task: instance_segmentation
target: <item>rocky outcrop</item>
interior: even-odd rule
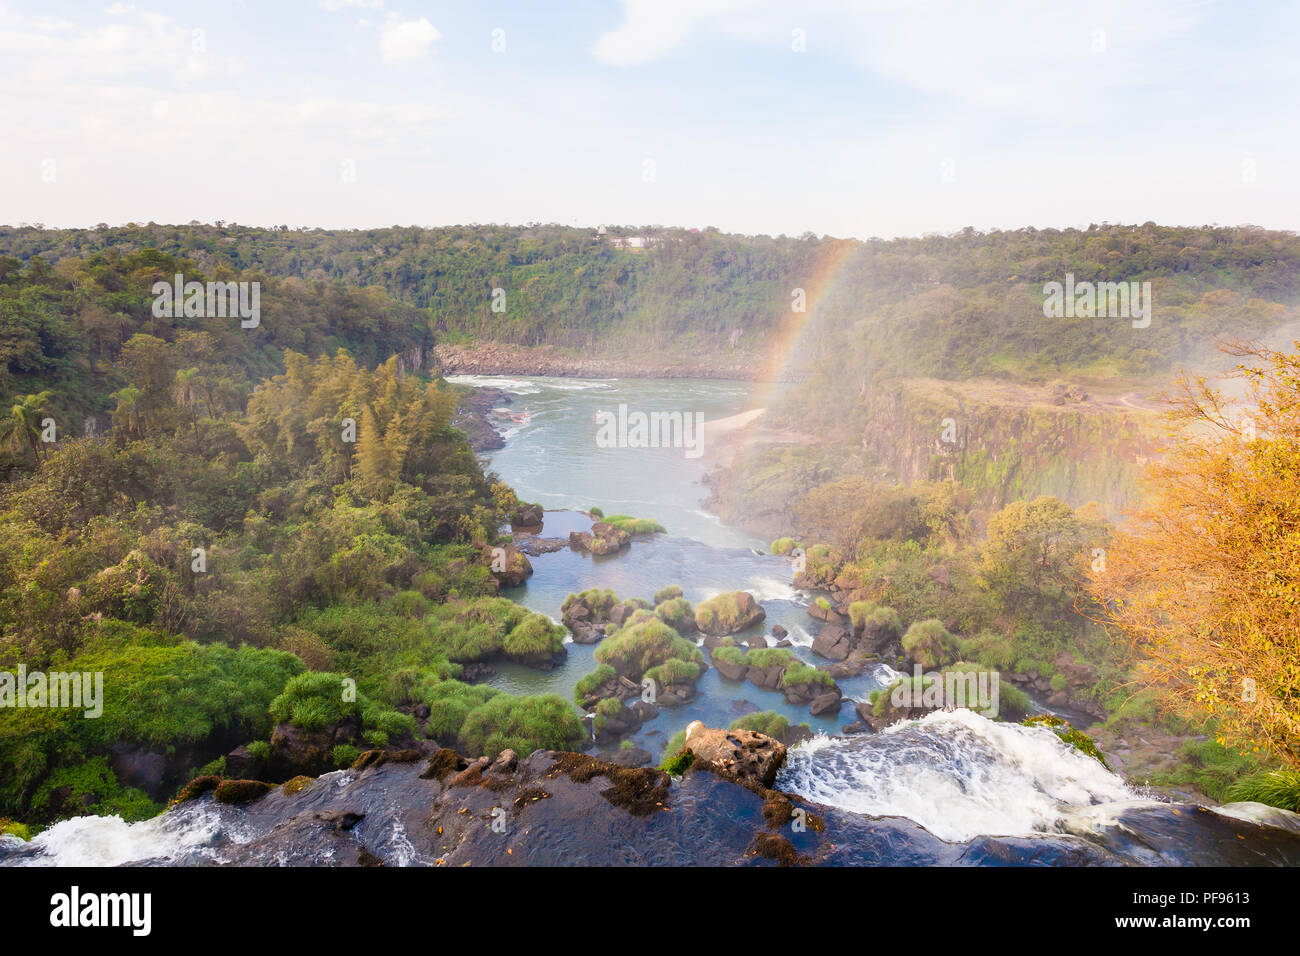
[[[489,387],[467,388],[462,395],[451,423],[465,434],[474,452],[484,452],[504,447],[505,441],[492,423],[490,415],[493,408],[511,403],[511,396],[500,389]]]
[[[721,594],[697,604],[694,609],[696,626],[704,635],[718,636],[734,634],[765,619],[766,612],[750,593],[745,591],[733,591]]]
[[[614,554],[629,546],[631,539],[631,534],[604,522],[595,522],[590,532],[570,532],[569,543],[572,548],[599,556]]]
[[[850,633],[842,624],[834,623],[825,623],[819,631],[812,646],[813,653],[832,661],[843,661],[848,657],[854,646]]]
[[[485,545],[481,553],[483,559],[500,587],[509,588],[517,587],[523,584],[527,578],[533,574],[533,567],[527,556],[514,544],[490,547]]]
[[[511,527],[518,529],[530,529],[541,528],[544,520],[544,508],[539,504],[521,502],[514,512],[511,517]]]
[[[710,764],[721,775],[746,785],[770,789],[775,783],[777,774],[786,759],[786,746],[773,738],[755,731],[713,729],[696,720],[686,728],[685,745],[695,758]]]
[[[273,781],[283,781],[299,775],[316,776],[334,769],[331,753],[335,746],[341,744],[354,744],[361,736],[360,717],[352,716],[339,725],[321,730],[304,730],[287,721],[278,722],[271,733],[269,753],[266,760],[266,776]]]

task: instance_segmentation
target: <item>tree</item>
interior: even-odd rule
[[[1104,625],[1138,652],[1140,681],[1169,692],[1170,704],[1188,716],[1217,721],[1221,743],[1268,752],[1295,767],[1300,766],[1300,493],[1300,355],[1283,353],[1255,344],[1230,341],[1222,350],[1245,360],[1236,373],[1247,385],[1245,400],[1231,400],[1200,378],[1181,377],[1167,408],[1173,440],[1164,459],[1147,473],[1152,496],[1112,545],[1105,572],[1095,575],[1091,588],[1107,609]]]
[[[41,430],[40,425],[52,396],[51,391],[44,391],[34,394],[28,394],[12,405],[9,416],[0,425],[0,436],[14,454],[20,454],[24,446],[31,451],[35,465],[39,467],[42,459],[40,434]]]
[[[179,369],[175,375],[175,396],[177,403],[184,407],[189,414],[192,426],[197,430],[197,418],[195,410],[199,400],[202,383],[198,368]]]
[[[1077,513],[1055,497],[1042,496],[1032,501],[1015,501],[990,518],[981,571],[985,584],[1014,610],[1040,600],[1062,601],[1073,594],[1073,583],[1083,580],[1082,558],[1094,546],[1105,542],[1104,524],[1090,511]]]

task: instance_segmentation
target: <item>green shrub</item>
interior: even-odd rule
[[[585,707],[585,697],[617,676],[614,669],[608,665],[601,664],[594,671],[590,672],[579,679],[575,686],[574,693],[575,704],[581,708]]]
[[[302,729],[312,731],[338,725],[360,709],[355,701],[344,701],[345,678],[341,675],[328,672],[308,672],[292,678],[285,686],[281,694],[271,701],[268,711],[277,722],[288,722]]]
[[[462,750],[468,756],[494,756],[508,748],[523,756],[537,749],[571,750],[578,746],[585,737],[584,728],[570,705],[556,695],[517,697],[499,694],[471,711],[467,716],[458,737]]]
[[[693,683],[700,675],[699,663],[672,658],[646,671],[642,679],[652,679],[659,688],[672,684]]]
[[[706,633],[731,633],[737,631],[746,623],[747,617],[741,606],[741,595],[746,593],[741,591],[723,592],[700,603],[695,606],[695,619],[700,630]]]
[[[904,635],[902,644],[905,651],[924,668],[931,669],[937,668],[956,659],[960,649],[957,641],[936,618],[913,623]]]
[[[671,627],[680,630],[683,622],[690,621],[690,626],[694,627],[694,611],[690,603],[682,597],[673,597],[658,603],[654,610],[655,615],[657,616]]]
[[[331,751],[331,762],[336,768],[345,769],[351,766],[361,754],[360,749],[350,744],[340,744],[333,747]]]
[[[783,686],[792,687],[807,684],[818,684],[828,688],[834,686],[834,680],[828,673],[817,668],[800,662],[796,662],[788,666],[784,672],[782,678]]]
[[[500,692],[485,685],[472,685],[453,680],[448,680],[435,685],[426,692],[425,701],[431,712],[425,726],[425,734],[428,738],[446,742],[456,741],[467,717],[472,711],[496,697]]]
[[[1094,758],[1109,771],[1109,765],[1090,737],[1074,728],[1067,722],[1053,715],[1045,714],[1032,716],[1021,721],[1024,726],[1042,726],[1052,730],[1064,742],[1082,753]]]
[[[269,757],[270,751],[270,745],[268,741],[262,740],[256,740],[247,744],[246,748],[250,756],[255,760],[264,761]]]
[[[563,626],[553,624],[545,615],[533,613],[511,629],[502,642],[505,655],[514,659],[524,659],[555,655],[563,651],[566,631]]]
[[[25,841],[30,840],[32,835],[30,828],[24,824],[20,823],[8,818],[0,818],[0,836],[12,836]]]
[[[1230,801],[1235,802],[1252,801],[1293,812],[1300,813],[1300,771],[1287,769],[1268,771],[1258,773],[1237,781],[1227,788],[1226,798]]]
[[[789,555],[797,546],[795,539],[788,537],[782,537],[773,541],[770,546],[770,554],[777,556],[782,556]]]
[[[798,658],[791,651],[781,648],[757,648],[749,651],[745,656],[746,663],[750,666],[766,670],[774,666],[788,669],[800,663]]]
[[[783,740],[789,729],[789,721],[785,716],[773,711],[761,711],[740,718],[732,722],[730,729],[743,729],[761,733],[779,740]]]
[[[122,786],[103,757],[94,757],[76,766],[60,767],[49,774],[37,789],[31,802],[31,813],[36,819],[48,821],[81,815],[120,816],[125,822],[135,822],[150,818],[162,811],[163,806],[154,802],[141,790]]]
[[[683,591],[681,587],[676,585],[670,585],[656,592],[653,599],[653,604],[657,606],[669,600],[683,597]]]
[[[645,534],[666,533],[664,526],[658,522],[650,519],[639,519],[625,515],[615,515],[603,518],[604,522],[619,530],[634,534]]]
[[[656,617],[651,617],[626,625],[599,643],[595,653],[596,662],[610,665],[620,675],[639,681],[646,671],[671,659],[703,663],[703,655],[695,645],[681,637],[677,632]]]
[[[850,621],[855,631],[860,631],[864,626],[869,615],[879,607],[875,601],[857,601],[851,603],[849,607],[849,613]]]

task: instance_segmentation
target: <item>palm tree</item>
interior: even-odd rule
[[[52,392],[48,391],[27,395],[12,405],[9,416],[0,423],[0,434],[9,449],[16,454],[20,453],[25,445],[31,451],[37,468],[41,462],[40,424],[46,408],[52,397]]]
[[[197,367],[177,370],[175,377],[175,396],[178,403],[188,410],[191,420],[192,427],[197,431],[197,416],[194,412],[199,401],[201,381]]]
[[[141,390],[133,386],[128,385],[111,395],[117,402],[117,406],[113,414],[114,423],[123,425],[127,433],[135,437],[139,437],[142,412],[140,405]]]

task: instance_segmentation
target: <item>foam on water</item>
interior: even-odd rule
[[[776,786],[827,805],[875,816],[909,817],[942,839],[956,843],[981,835],[1021,836],[1062,830],[1079,809],[1137,799],[1139,795],[1094,759],[1067,746],[1050,729],[995,722],[965,709],[930,714],[920,720],[898,723],[879,734],[840,738],[817,737],[792,750]]]
[[[747,581],[743,589],[752,594],[756,601],[761,602],[778,600],[789,601],[794,601],[797,595],[796,590],[788,583],[772,577],[756,577]]]
[[[538,393],[542,390],[537,384],[516,378],[478,375],[456,375],[447,377],[446,381],[453,384],[464,384],[479,387],[494,387],[513,394],[525,395]]]
[[[232,837],[216,809],[209,804],[196,804],[169,811],[151,819],[135,823],[127,823],[119,816],[82,816],[58,822],[33,837],[13,860],[17,866],[115,866],[146,860],[174,860],[183,855],[191,854],[217,859],[215,845],[221,836]]]

